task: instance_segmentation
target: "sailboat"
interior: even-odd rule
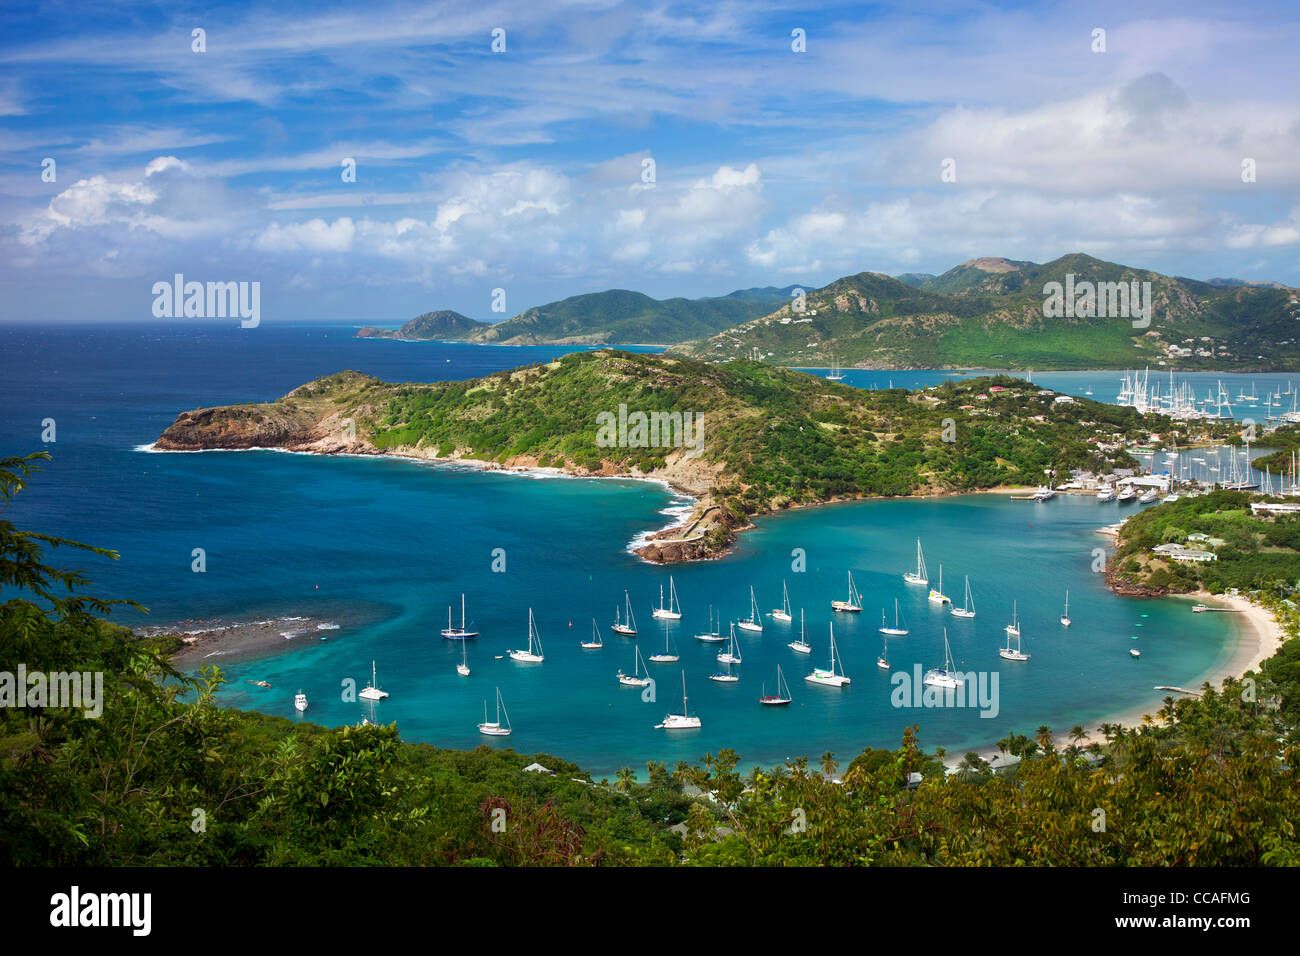
[[[802,653],[807,654],[811,653],[811,647],[807,642],[804,615],[803,609],[801,609],[801,633],[798,640],[788,643],[788,647],[798,653]]]
[[[462,592],[462,617],[460,626],[455,628],[452,624],[452,607],[448,607],[448,626],[440,632],[443,638],[460,640],[477,637],[479,632],[475,630],[468,630],[466,626],[466,613],[465,596]]]
[[[937,589],[932,589],[929,593],[928,600],[932,603],[940,604],[951,603],[950,597],[943,593],[942,578],[942,565],[940,565],[940,569],[939,584]]]
[[[885,618],[885,612],[882,607],[882,625],[878,629],[880,633],[887,635],[900,636],[904,636],[909,633],[909,629],[900,624],[900,614],[898,600],[895,598],[895,623],[893,627],[887,626]]]
[[[788,705],[793,700],[788,685],[785,681],[779,664],[777,670],[777,689],[775,695],[766,695],[765,690],[765,684],[762,689],[763,692],[759,699],[760,704],[771,706]]]
[[[640,653],[639,646],[635,650],[634,667],[634,675],[626,675],[619,669],[617,676],[619,683],[626,686],[645,686],[651,682]],[[645,677],[640,675],[645,669]]]
[[[1000,656],[1005,659],[1015,661],[1024,661],[1028,660],[1030,655],[1021,651],[1021,640],[1019,628],[1013,633],[1008,629],[1005,647],[999,650]],[[1011,646],[1014,637],[1015,643],[1014,651]]]
[[[295,709],[301,712],[306,710],[308,706],[307,696],[300,690],[295,694],[294,703]]]
[[[710,604],[709,611],[709,630],[704,633],[694,635],[697,641],[711,643],[719,643],[727,640],[720,635],[720,615],[717,626],[714,625],[714,618],[712,612],[712,607]]]
[[[975,618],[975,611],[973,603],[973,596],[969,584],[969,577],[966,575],[965,584],[965,594],[963,607],[959,608],[955,607],[951,609],[951,615],[962,618]]]
[[[512,731],[498,686],[496,690],[496,699],[497,715],[495,721],[487,721],[486,701],[484,701],[484,721],[478,725],[478,729],[481,734],[492,736],[508,736]],[[503,727],[502,720],[503,714],[505,719]]]
[[[1071,626],[1071,621],[1068,610],[1068,590],[1066,590],[1065,603],[1064,611],[1060,619],[1061,624],[1066,627]]]
[[[841,369],[836,362],[834,351],[832,349],[831,369],[826,378],[830,380],[838,381],[843,380],[844,376]]]
[[[630,603],[630,597],[625,589],[625,603],[627,614],[627,620],[623,621],[620,616],[620,609],[616,608],[616,620],[611,626],[611,630],[618,634],[629,636],[636,636],[637,631]]]
[[[660,585],[660,605],[652,611],[652,617],[659,619],[678,620],[682,617],[676,593],[674,581],[670,575],[669,602],[668,607],[664,607],[664,595],[662,585]]]
[[[375,663],[372,659],[372,679],[369,685],[359,692],[359,697],[363,699],[377,701],[389,697],[389,693],[378,688],[376,676]]]
[[[681,714],[669,714],[665,716],[664,720],[661,724],[655,725],[655,729],[695,729],[701,727],[701,721],[699,717],[690,714],[688,704],[685,685],[684,669],[682,674],[683,686],[683,705]]]
[[[709,675],[709,679],[716,682],[727,683],[739,682],[739,676],[731,673],[731,665],[729,662],[725,664],[727,670]]]
[[[770,616],[774,619],[786,623],[790,623],[792,619],[790,603],[788,595],[788,588],[786,583],[783,579],[783,607],[780,609],[775,609],[770,612]]]
[[[677,662],[679,658],[675,647],[672,643],[671,633],[665,632],[665,649],[663,653],[652,654],[649,658],[650,662],[663,663]]]
[[[833,610],[838,612],[853,613],[859,613],[861,610],[861,596],[856,587],[851,571],[848,574],[849,588],[848,599],[844,601],[832,600],[831,605]]]
[[[598,649],[603,647],[603,641],[595,619],[592,619],[593,629],[592,637],[590,641],[584,641],[580,642],[580,646],[585,649]]]
[[[536,629],[532,607],[529,611],[529,642],[527,650],[508,650],[507,653],[511,659],[520,662],[531,663],[535,662],[539,663],[543,661],[544,657],[539,635]]]
[[[957,674],[947,637],[945,627],[944,632],[945,660],[943,669],[930,669],[923,678],[923,684],[950,689],[955,689],[964,683],[964,679]]]
[[[904,581],[909,584],[920,586],[928,586],[928,578],[920,540],[918,538],[917,543],[917,567],[915,572],[908,572],[903,575]]]
[[[1016,603],[1013,600],[1013,619],[1012,623],[1006,626],[1005,630],[1008,635],[1019,637],[1020,635],[1020,628],[1018,622]]]
[[[739,646],[736,641],[735,629],[736,625],[733,623],[731,627],[731,633],[728,649],[716,655],[717,662],[728,664],[742,662]]]
[[[459,675],[464,676],[470,676],[470,669],[467,663],[467,645],[462,642],[462,662],[458,663],[456,668]]]
[[[890,666],[888,660],[888,638],[885,637],[881,656],[877,660],[877,666],[882,669],[888,670]]]
[[[840,687],[850,684],[851,680],[843,673],[842,661],[838,660],[833,630],[833,623],[830,623],[830,663],[827,669],[816,668],[804,679],[811,683],[827,686]],[[840,670],[835,670],[838,662]]]
[[[751,585],[751,608],[750,617],[739,622],[736,626],[738,626],[743,630],[762,633],[763,627],[758,609],[753,587]]]

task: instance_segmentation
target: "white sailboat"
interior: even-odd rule
[[[532,607],[529,611],[529,642],[527,650],[508,650],[507,653],[510,658],[518,662],[533,663],[539,663],[545,660],[539,634],[536,628]]]
[[[715,627],[712,611],[712,607],[710,604],[709,611],[709,630],[703,633],[695,635],[695,639],[702,642],[713,643],[720,643],[726,640],[720,633],[720,614],[718,618],[718,623]]]
[[[964,680],[956,671],[947,637],[945,627],[944,632],[945,660],[943,669],[930,669],[923,678],[923,684],[950,689],[955,689],[963,684]]]
[[[999,655],[1005,659],[1015,661],[1024,661],[1028,660],[1030,655],[1021,651],[1021,639],[1019,629],[1013,634],[1009,629],[1007,632],[1006,644],[1003,648],[999,650]],[[1012,642],[1014,638],[1015,644],[1014,650],[1012,647]]]
[[[375,663],[372,659],[372,679],[369,685],[359,692],[359,697],[363,699],[376,701],[384,699],[389,696],[388,692],[381,690],[377,684]]]
[[[592,619],[593,631],[591,640],[587,641],[581,641],[580,646],[585,649],[598,649],[603,647],[603,640],[600,633],[595,618]]]
[[[683,684],[683,705],[681,714],[668,713],[661,724],[656,725],[655,729],[696,729],[701,727],[701,719],[697,716],[691,715],[689,711],[685,685],[684,670],[682,674]]]
[[[664,604],[664,591],[660,584],[660,605],[652,611],[652,617],[657,619],[678,620],[682,617],[675,589],[675,583],[670,575],[669,603],[666,608]]]
[[[462,676],[470,676],[470,669],[467,663],[467,645],[462,642],[462,660],[456,667],[458,674]]]
[[[888,660],[888,638],[885,637],[881,656],[877,660],[877,666],[882,669],[888,670],[890,666]]]
[[[878,628],[879,632],[885,635],[900,636],[905,636],[909,633],[909,629],[900,623],[900,614],[898,600],[895,598],[895,624],[891,627],[886,624],[885,612],[882,607],[882,625]]]
[[[1068,603],[1068,589],[1066,592],[1064,611],[1060,619],[1061,624],[1066,627],[1071,626],[1071,620],[1069,616]]]
[[[905,582],[909,584],[920,586],[927,586],[929,583],[920,540],[918,538],[917,543],[917,567],[915,571],[906,573],[903,576]]]
[[[848,599],[844,601],[833,600],[831,604],[833,611],[848,613],[858,613],[862,610],[861,601],[861,596],[856,587],[851,571],[848,574],[849,588]]]
[[[726,670],[709,675],[709,679],[715,682],[726,683],[731,683],[738,682],[740,678],[731,672],[731,663],[725,663]]]
[[[788,647],[798,653],[811,654],[811,647],[806,638],[805,622],[803,609],[801,609],[801,633],[798,640],[788,643]]]
[[[462,614],[460,627],[452,626],[452,607],[448,607],[448,627],[440,631],[442,638],[462,640],[477,637],[479,631],[467,629],[465,596],[462,592]]]
[[[492,736],[505,736],[510,735],[512,731],[500,691],[498,686],[496,690],[496,706],[497,712],[495,721],[487,721],[486,701],[484,701],[484,721],[478,725],[478,729],[481,734]],[[504,726],[502,721],[504,715]]]
[[[771,706],[781,706],[791,704],[792,698],[788,685],[785,681],[779,664],[777,670],[777,688],[774,695],[767,695],[763,686],[761,695],[759,699],[760,704]]]
[[[942,582],[943,578],[942,571],[942,565],[940,565],[939,583],[937,589],[931,589],[928,596],[928,600],[932,603],[941,604],[950,604],[951,600],[943,591],[943,587]]]
[[[842,663],[838,658],[833,631],[833,623],[830,623],[830,663],[827,669],[816,668],[804,679],[811,683],[826,686],[840,687],[850,684],[851,680],[844,673]]]
[[[754,632],[761,632],[763,629],[760,613],[759,613],[753,587],[751,585],[751,606],[750,617],[739,622],[736,626],[738,626],[743,630]]]
[[[652,654],[649,658],[650,662],[663,663],[678,662],[679,656],[670,632],[665,632],[665,650],[661,653]]]
[[[826,378],[829,380],[838,381],[843,380],[844,376],[836,361],[834,352],[832,349],[831,369]]]
[[[627,620],[625,621],[620,617],[621,611],[616,605],[616,620],[611,626],[611,630],[618,634],[626,636],[636,636],[637,631],[630,603],[630,597],[625,589],[625,603],[627,615]]]
[[[294,701],[295,709],[301,712],[305,711],[308,707],[308,702],[306,696],[300,689],[295,696]]]
[[[973,596],[970,588],[968,575],[965,579],[965,594],[963,607],[959,608],[955,607],[951,609],[951,614],[960,618],[965,618],[969,619],[975,617],[975,609],[973,603]]]
[[[634,686],[643,687],[651,682],[640,653],[639,647],[635,648],[634,669],[633,675],[626,675],[620,670],[616,673],[619,683],[626,686]],[[641,676],[644,669],[645,675]]]
[[[770,616],[775,620],[785,623],[790,623],[792,620],[791,608],[788,593],[788,588],[786,583],[783,579],[783,605],[781,609],[775,609],[770,612]]]
[[[731,627],[731,634],[728,649],[716,655],[717,661],[724,664],[741,663],[742,661],[739,647],[736,640],[735,629],[736,625],[733,623]]]
[[[1008,635],[1018,637],[1020,636],[1020,629],[1018,621],[1016,601],[1013,601],[1013,619],[1012,623],[1006,626],[1005,630]]]

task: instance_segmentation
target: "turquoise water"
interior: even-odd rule
[[[749,763],[833,750],[844,762],[866,745],[893,746],[914,722],[927,746],[974,747],[1048,723],[1059,731],[1162,699],[1152,685],[1190,685],[1230,654],[1232,622],[1219,615],[1191,615],[1185,602],[1120,600],[1091,569],[1094,549],[1108,543],[1094,529],[1117,520],[1118,505],[1064,496],[1042,504],[985,496],[840,504],[763,518],[726,560],[664,569],[643,564],[626,550],[635,536],[669,524],[674,495],[649,482],[524,477],[412,462],[251,452],[164,454],[141,452],[182,409],[275,397],[316,376],[349,367],[396,381],[461,378],[548,358],[564,350],[358,341],[346,327],[267,327],[252,335],[216,327],[150,326],[126,328],[0,328],[0,454],[48,449],[55,459],[6,513],[17,525],[119,549],[121,562],[56,553],[56,561],[85,569],[99,594],[132,597],[150,606],[150,617],[121,612],[124,624],[312,615],[339,624],[337,631],[291,635],[280,652],[254,660],[220,660],[230,681],[224,703],[296,718],[292,696],[300,686],[312,700],[308,718],[328,725],[394,719],[406,738],[450,747],[501,746],[560,754],[602,775],[655,758],[673,763],[731,746]],[[894,708],[889,674],[877,667],[879,610],[898,597],[913,632],[889,647],[895,670],[941,665],[944,625],[961,668],[998,673],[1000,713],[985,720],[972,709]],[[791,653],[792,627],[769,621],[761,637],[742,633],[738,684],[713,684],[718,647],[694,641],[713,603],[727,621],[747,615],[750,585],[764,612],[779,605],[785,579],[796,611],[806,607],[813,657]],[[625,587],[632,595],[644,655],[660,649],[668,627],[682,656],[680,665],[649,665],[658,683],[653,704],[614,679],[633,665],[633,645],[607,631]],[[963,575],[970,574],[979,617],[967,623],[933,609],[922,591],[902,584],[921,536],[934,580],[942,562],[946,592],[960,601]],[[829,600],[844,597],[850,568],[864,597],[864,614],[834,620],[841,656],[853,685],[836,691],[804,682],[808,669],[827,664]],[[463,590],[482,636],[468,646],[472,677],[455,673],[460,647],[436,633]],[[666,732],[653,727],[673,708],[683,668],[700,731]],[[391,698],[374,706],[343,702],[342,680],[367,681],[372,658]],[[515,729],[512,737],[490,741],[475,729],[499,685]],[[1018,600],[1028,663],[1007,663],[997,656],[1013,600]],[[496,656],[526,643],[529,606],[536,612],[547,661],[525,666]],[[671,572],[686,616],[677,626],[655,622],[649,611]],[[788,709],[759,706],[760,686],[771,689],[780,663],[795,697]],[[582,651],[594,615],[605,633],[605,649]],[[40,444],[41,422],[49,416],[58,422],[58,442]],[[1057,623],[1067,587],[1075,626],[1066,631]],[[192,549],[206,550],[207,572],[191,572]],[[505,552],[505,573],[491,571],[494,549]],[[806,553],[806,571],[791,569],[793,550]]]

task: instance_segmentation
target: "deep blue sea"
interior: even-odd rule
[[[627,551],[634,537],[668,524],[680,498],[650,482],[528,477],[416,462],[309,456],[266,451],[171,454],[143,451],[182,409],[272,399],[320,375],[353,368],[394,382],[465,378],[553,357],[567,350],[358,340],[350,326],[262,326],[254,330],[206,325],[0,327],[0,455],[49,450],[55,458],[19,497],[8,515],[18,526],[117,549],[120,562],[62,552],[58,563],[85,569],[100,595],[136,598],[152,613],[116,615],[124,624],[168,624],[189,619],[257,620],[305,615],[339,624],[338,630],[289,634],[281,652],[250,660],[219,660],[229,679],[225,703],[295,718],[292,696],[301,687],[312,701],[307,718],[328,725],[394,719],[406,738],[459,748],[483,744],[559,754],[601,775],[656,759],[674,763],[731,746],[750,764],[833,750],[844,763],[865,746],[896,746],[906,725],[919,724],[923,745],[961,749],[1048,724],[1060,731],[1162,699],[1154,685],[1191,686],[1232,652],[1231,615],[1192,615],[1187,602],[1120,599],[1093,569],[1098,527],[1118,521],[1118,506],[1065,495],[1043,505],[990,495],[841,504],[764,518],[727,559],[666,569],[645,565]],[[999,676],[999,714],[982,719],[974,709],[893,707],[889,672],[878,668],[880,611],[898,598],[912,633],[889,644],[893,671],[941,665],[944,626],[959,666]],[[764,612],[779,606],[785,581],[796,614],[793,627],[768,620],[762,636],[742,633],[738,684],[711,683],[718,646],[696,642],[712,604],[726,623],[747,615],[751,585]],[[630,592],[646,657],[673,639],[681,664],[650,664],[657,700],[616,683],[615,672],[633,667],[634,644],[607,630],[625,588]],[[934,580],[942,566],[945,589],[959,603],[969,574],[978,617],[964,622],[938,610],[900,576],[913,566],[919,536]],[[804,682],[809,668],[827,665],[831,599],[845,597],[850,569],[863,596],[864,614],[833,619],[849,688],[829,689]],[[481,636],[468,647],[470,678],[455,673],[461,646],[437,635],[463,591]],[[1113,400],[1118,373],[1035,373],[1044,386]],[[911,386],[942,381],[944,372],[849,372],[850,384]],[[367,682],[372,659],[390,699],[374,706],[341,701],[341,681]],[[678,706],[682,670],[702,729],[670,733],[653,727]],[[475,731],[499,686],[515,732],[493,741]],[[1016,600],[1029,662],[1007,663],[996,654]],[[528,666],[498,656],[526,644],[529,607],[536,615],[546,659]],[[685,617],[671,626],[651,619],[651,608],[672,573]],[[759,706],[760,687],[772,690],[779,663],[795,698],[786,709]],[[1234,391],[1257,380],[1259,393],[1286,377],[1211,375]],[[812,658],[787,649],[805,608]],[[594,616],[605,636],[603,650],[581,650]],[[56,421],[57,442],[41,444],[43,420]],[[195,547],[206,552],[206,572],[190,570]],[[1058,623],[1067,588],[1073,628]],[[504,555],[505,572],[492,571],[494,555]]]

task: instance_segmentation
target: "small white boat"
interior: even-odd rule
[[[363,699],[377,701],[389,697],[389,693],[378,688],[376,676],[375,663],[372,659],[372,679],[369,685],[359,692],[359,697]]]
[[[715,656],[719,663],[729,664],[742,662],[740,651],[736,641],[735,629],[736,625],[733,623],[731,627],[730,641],[728,649]]]
[[[950,604],[951,600],[947,595],[943,593],[942,584],[942,565],[940,565],[940,570],[939,583],[937,589],[931,589],[929,593],[928,600],[932,603],[941,604]]]
[[[440,631],[442,638],[461,640],[477,637],[479,631],[467,629],[466,620],[466,611],[465,596],[462,592],[462,615],[460,627],[452,626],[452,607],[448,607],[448,627]]]
[[[830,623],[830,663],[827,669],[816,668],[804,679],[811,683],[825,686],[840,687],[850,684],[851,680],[845,675],[837,654],[833,630],[833,623]]]
[[[1018,637],[1020,636],[1020,627],[1018,623],[1017,606],[1015,601],[1013,601],[1013,619],[1012,623],[1006,626],[1005,630],[1008,635]]]
[[[1071,626],[1071,620],[1069,616],[1068,605],[1068,591],[1067,589],[1065,599],[1065,604],[1063,613],[1060,619],[1061,625],[1067,627]]]
[[[881,656],[877,660],[877,666],[882,669],[888,670],[890,666],[888,660],[888,639],[885,637]]]
[[[738,626],[743,630],[762,633],[763,626],[758,609],[753,587],[751,585],[751,609],[749,618],[743,620],[734,626]]]
[[[807,642],[804,616],[804,612],[801,608],[801,633],[798,640],[788,643],[788,647],[798,653],[811,654],[811,646]]]
[[[640,653],[639,647],[635,648],[634,671],[633,675],[626,675],[620,669],[617,673],[617,679],[621,685],[643,687],[651,682]],[[644,670],[646,675],[641,676]]]
[[[1158,500],[1159,496],[1155,489],[1150,489],[1139,498],[1139,504],[1147,504],[1154,503]]]
[[[717,626],[714,625],[714,621],[711,604],[709,610],[709,630],[704,633],[694,635],[695,639],[702,642],[713,643],[720,643],[726,640],[720,633],[720,615]]]
[[[649,658],[650,662],[663,663],[677,662],[680,659],[672,642],[671,633],[665,632],[665,650],[661,653],[652,654]]]
[[[965,589],[964,604],[962,608],[953,607],[950,613],[954,616],[961,618],[970,619],[974,618],[976,614],[973,602],[973,596],[970,589],[968,576],[966,576],[965,583]]]
[[[899,600],[895,599],[895,623],[892,627],[888,626],[886,622],[884,609],[882,607],[882,624],[878,629],[879,632],[888,636],[904,636],[909,633],[909,629],[900,623],[900,613],[898,601]]]
[[[510,735],[512,731],[510,725],[508,715],[505,710],[499,687],[496,690],[496,701],[497,713],[495,721],[487,721],[486,701],[484,701],[484,721],[478,725],[478,729],[481,734],[492,736],[505,736]],[[504,724],[502,719],[504,715]]]
[[[1109,487],[1103,487],[1096,493],[1097,500],[1102,503],[1107,503],[1115,500],[1117,496],[1115,491]]]
[[[779,664],[777,670],[777,689],[775,695],[767,695],[763,686],[761,695],[759,699],[760,704],[771,706],[781,706],[791,704],[792,698],[788,685],[785,681]]]
[[[1118,495],[1117,499],[1119,504],[1124,504],[1132,502],[1137,499],[1137,492],[1131,485],[1125,487]]]
[[[1014,634],[1009,631],[1007,633],[1006,644],[1003,648],[999,650],[999,654],[1002,658],[1013,661],[1027,661],[1030,655],[1022,652],[1021,647],[1021,637],[1018,629]],[[1016,646],[1012,647],[1013,638]]]
[[[701,719],[697,716],[691,715],[689,711],[685,685],[684,670],[683,673],[683,706],[681,715],[671,713],[665,716],[664,720],[661,724],[655,725],[655,729],[697,729],[701,727]]]
[[[627,619],[625,622],[620,616],[622,610],[616,607],[616,617],[615,621],[611,626],[611,630],[618,634],[626,636],[636,636],[637,631],[630,603],[630,597],[625,589],[625,603],[627,615]]]
[[[739,676],[731,673],[729,662],[726,666],[726,671],[713,673],[709,675],[709,679],[715,682],[726,683],[733,683],[739,681]]]
[[[861,596],[856,587],[851,571],[848,574],[849,588],[848,599],[844,601],[835,600],[831,601],[832,611],[847,613],[859,613],[862,608]]]
[[[1140,658],[1141,654],[1137,649],[1131,648],[1129,654],[1134,658]]]
[[[592,618],[593,631],[591,640],[587,641],[581,641],[580,646],[584,649],[598,649],[603,647],[603,640],[600,633],[595,619]]]
[[[657,619],[678,620],[682,617],[680,607],[675,590],[675,583],[670,575],[669,600],[668,606],[664,606],[664,591],[660,584],[660,605],[652,611],[652,617]]]
[[[518,662],[531,663],[540,663],[544,661],[544,656],[539,634],[536,628],[532,607],[529,611],[529,641],[527,649],[507,650],[507,655],[512,659]]]
[[[780,609],[775,609],[770,612],[770,616],[775,620],[785,623],[791,623],[792,617],[787,584],[783,580],[783,607]]]
[[[923,679],[923,684],[950,689],[955,689],[964,683],[964,679],[957,673],[946,634],[946,627],[944,631],[945,661],[943,669],[932,669],[926,673]]]
[[[294,701],[294,708],[300,712],[305,711],[308,707],[308,701],[306,696],[300,689],[295,696]]]
[[[926,569],[920,540],[918,538],[917,543],[917,567],[915,571],[906,573],[903,576],[905,582],[909,584],[920,586],[927,586],[929,582]]]
[[[467,645],[462,642],[462,662],[458,663],[456,668],[459,675],[464,676],[470,676],[470,669],[467,663]]]

